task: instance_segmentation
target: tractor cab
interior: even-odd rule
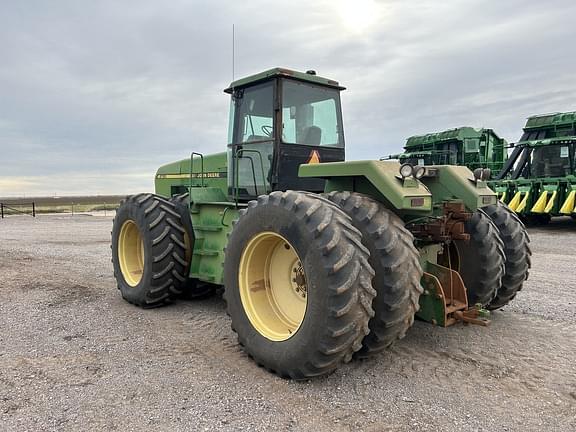
[[[559,113],[539,115],[529,117],[520,140],[514,145],[514,149],[498,179],[535,179],[558,178],[576,175],[576,111],[566,113]]]
[[[345,155],[340,93],[344,89],[335,81],[317,76],[313,70],[303,73],[279,68],[275,68],[234,82],[224,91],[231,95],[228,140],[228,194],[235,200],[245,201],[275,190],[305,190],[313,192],[324,192],[324,180],[315,178],[298,178],[298,169],[301,164],[344,161]]]

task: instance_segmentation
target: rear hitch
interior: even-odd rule
[[[420,298],[420,309],[417,314],[418,318],[446,328],[459,322],[484,326],[488,326],[490,322],[489,318],[489,311],[482,308],[480,304],[468,307],[467,293],[465,286],[459,273],[447,267],[441,265],[428,262],[422,280],[424,291]]]
[[[458,311],[454,312],[454,318],[459,321],[461,321],[465,324],[473,324],[477,325],[486,326],[490,325],[490,320],[488,319],[490,315],[489,311],[483,308],[481,304],[476,304],[476,305],[463,311]]]
[[[466,211],[464,204],[460,202],[445,202],[442,206],[442,216],[422,223],[411,224],[410,230],[416,238],[426,241],[446,243],[453,240],[468,240],[470,235],[465,232],[464,222],[468,220],[472,217],[472,213]]]

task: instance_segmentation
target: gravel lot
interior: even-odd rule
[[[144,311],[123,302],[116,288],[110,261],[110,216],[68,216],[10,217],[0,221],[0,431],[93,430],[201,430],[388,431],[424,430],[429,431],[576,431],[576,223],[562,219],[545,228],[531,230],[533,261],[530,279],[512,305],[494,314],[491,327],[460,326],[444,329],[417,322],[406,338],[378,358],[347,364],[329,377],[300,383],[280,379],[257,367],[238,347],[220,296],[202,301],[182,301],[166,308]]]

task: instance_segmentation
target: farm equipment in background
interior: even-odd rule
[[[441,132],[409,137],[406,142],[403,153],[389,156],[390,159],[397,159],[402,163],[409,163],[413,165],[464,165],[472,170],[479,168],[488,168],[493,173],[497,173],[503,168],[507,158],[507,151],[508,145],[505,139],[501,138],[491,129],[475,129],[471,127],[461,127]]]
[[[300,380],[329,373],[343,362],[377,353],[404,336],[416,317],[443,327],[459,322],[486,324],[487,309],[498,309],[513,299],[527,277],[530,260],[529,237],[515,214],[499,203],[496,194],[485,184],[485,169],[473,173],[467,167],[446,165],[414,166],[393,161],[346,161],[340,98],[341,87],[338,82],[317,76],[313,70],[305,73],[276,68],[236,81],[225,90],[231,97],[230,119],[227,152],[208,155],[192,152],[191,157],[159,167],[155,180],[156,192],[129,196],[118,208],[112,230],[112,259],[119,290],[126,301],[145,308],[165,305],[185,291],[192,297],[208,295],[212,287],[223,286],[227,310],[241,346],[258,364],[282,376]]]
[[[576,112],[568,112],[533,116],[528,118],[520,141],[514,144],[514,148],[504,168],[494,180],[488,183],[498,193],[499,199],[529,222],[538,223],[547,223],[552,216],[576,216],[576,155]]]

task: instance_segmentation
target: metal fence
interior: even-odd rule
[[[12,204],[8,205],[0,202],[0,216],[3,220],[3,218],[8,215],[17,214],[29,215],[36,218],[36,207],[35,202],[27,203]],[[27,206],[31,210],[21,210],[22,207],[26,208]],[[17,209],[15,206],[21,207]]]
[[[56,203],[38,202],[0,202],[0,218],[2,219],[7,216],[18,215],[28,215],[35,217],[41,214],[52,214],[73,215],[87,214],[107,216],[113,216],[119,205],[117,202],[111,203],[102,202],[89,204],[85,202],[60,202]]]

